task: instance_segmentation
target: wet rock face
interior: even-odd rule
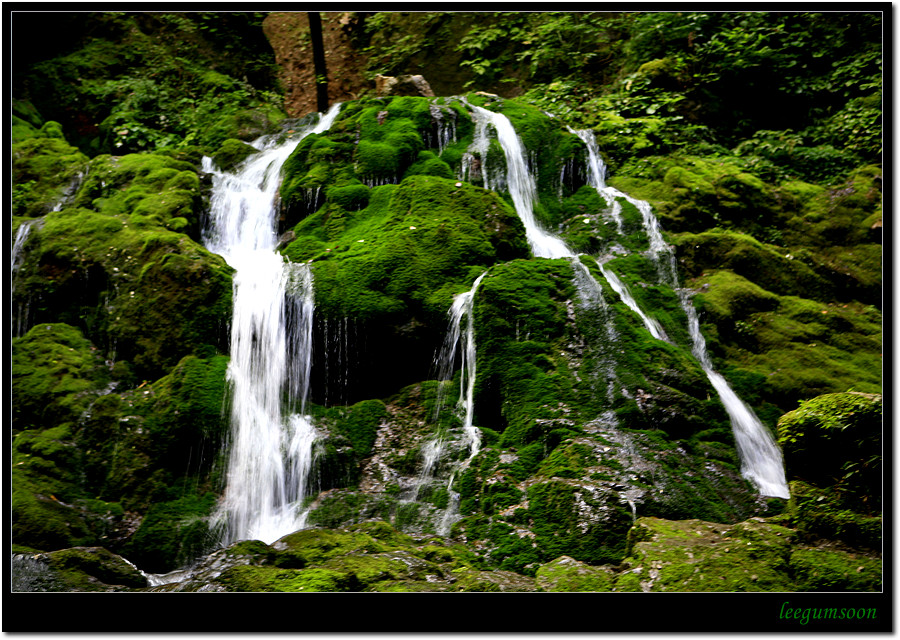
[[[375,76],[375,91],[377,96],[415,96],[432,97],[435,95],[426,79],[421,75],[402,75],[397,77],[380,75]]]

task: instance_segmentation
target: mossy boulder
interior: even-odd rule
[[[16,399],[13,408],[13,431],[35,429],[40,430],[66,423],[75,423],[91,401],[92,396],[109,378],[99,351],[85,338],[80,330],[72,326],[59,322],[50,324],[40,324],[33,327],[23,337],[14,339],[12,345],[12,367],[11,374],[12,392]]]
[[[218,168],[223,171],[231,171],[239,164],[252,155],[260,151],[256,148],[240,140],[232,139],[227,139],[212,156],[213,160]]]
[[[208,520],[216,503],[216,496],[210,492],[204,495],[186,495],[177,499],[155,504],[149,508],[139,527],[127,544],[126,555],[145,571],[152,573],[164,573],[185,566],[214,548],[216,540]]]
[[[611,592],[615,576],[608,566],[602,566],[598,567],[575,560],[567,556],[561,556],[554,561],[541,565],[536,572],[536,584],[542,591],[555,592]]]
[[[73,587],[82,587],[73,590],[91,590],[88,585],[94,585],[97,590],[105,590],[104,585],[127,587],[134,589],[148,586],[147,578],[133,565],[122,558],[101,547],[75,547],[52,552],[43,556],[54,571],[59,573],[61,578]]]
[[[882,589],[883,579],[883,564],[880,558],[875,558],[844,551],[833,551],[825,549],[797,549],[791,554],[790,563],[797,590],[830,592],[839,591],[877,592]]]
[[[794,588],[789,572],[792,534],[790,529],[756,519],[730,526],[713,524],[696,520],[672,521],[641,517],[629,535],[632,545],[623,570],[616,579],[615,590],[652,592],[675,591],[724,592],[747,591],[789,591]]]
[[[354,212],[330,203],[293,228],[297,239],[284,249],[284,254],[296,259],[313,260],[317,310],[322,321],[346,326],[345,318],[352,318],[352,338],[360,366],[350,370],[330,370],[335,375],[350,376],[346,380],[321,379],[314,388],[314,397],[323,398],[327,388],[345,387],[351,400],[360,399],[359,384],[377,385],[366,392],[369,397],[385,397],[407,384],[429,377],[431,353],[439,344],[446,326],[446,315],[455,294],[468,290],[478,275],[494,263],[527,253],[521,221],[495,193],[435,176],[415,175],[398,184],[372,188],[366,207]],[[368,368],[385,359],[396,360],[390,371],[401,373],[403,379],[395,379],[382,367],[377,374]],[[320,325],[315,337],[325,353],[330,347],[326,343],[325,326]],[[364,343],[359,337],[369,335]]]
[[[231,310],[231,270],[221,257],[212,254],[182,233],[161,228],[157,223],[138,224],[130,217],[78,208],[49,213],[42,227],[32,233],[15,294],[18,303],[29,308],[29,319],[33,324],[51,318],[77,326],[94,342],[104,348],[115,340],[119,359],[130,361],[136,377],[154,378],[189,353],[197,353],[210,348],[226,348],[226,322]],[[165,180],[179,179],[177,172]]]
[[[859,501],[871,504],[870,508],[877,509],[880,504],[880,493],[876,490],[882,475],[882,450],[883,412],[881,395],[850,392],[825,395],[803,402],[799,408],[782,416],[778,423],[778,441],[785,455],[786,467],[790,476],[820,486],[833,485],[839,492],[851,494],[847,497],[859,506]]]
[[[74,193],[88,165],[88,157],[75,147],[66,142],[59,123],[47,122],[42,127],[12,145],[12,176],[13,186],[12,197],[13,215],[34,217],[45,214],[61,204]]]
[[[74,547],[48,553],[13,555],[12,576],[13,591],[50,592],[98,592],[129,591],[143,588],[149,585],[146,577],[128,561],[102,547]]]

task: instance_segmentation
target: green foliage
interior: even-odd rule
[[[43,60],[24,72],[29,97],[39,110],[75,132],[74,141],[94,153],[118,150],[130,152],[199,144],[213,150],[228,138],[250,139],[271,128],[272,123],[284,117],[280,110],[280,99],[274,92],[273,54],[262,36],[259,21],[247,20],[251,14],[146,14],[106,13],[94,19],[106,23],[99,36],[61,56]]]

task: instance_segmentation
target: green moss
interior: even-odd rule
[[[533,523],[532,530],[536,535],[535,541],[542,559],[554,558],[566,554],[575,559],[592,564],[617,563],[625,556],[626,533],[631,525],[631,514],[617,504],[597,503],[595,497],[589,492],[580,490],[577,486],[560,481],[551,481],[533,485],[528,490],[528,517]],[[604,512],[603,521],[583,523],[578,504],[584,503],[590,511],[599,510]]]
[[[61,574],[61,578],[74,590],[91,590],[96,589],[90,578],[94,578],[107,585],[117,585],[133,588],[142,588],[148,586],[147,579],[140,571],[120,557],[101,547],[78,547],[48,553],[48,563],[50,567]]]
[[[573,295],[571,266],[564,260],[517,260],[495,266],[481,283],[475,302],[475,321],[478,340],[478,378],[475,383],[476,420],[496,430],[504,430],[501,445],[525,444],[539,437],[541,432],[536,419],[544,417],[560,417],[558,404],[572,401],[573,378],[566,361],[553,344],[566,335],[566,299]],[[548,397],[556,399],[552,404],[547,402]]]
[[[59,123],[49,122],[39,132],[16,143],[12,147],[13,214],[33,217],[47,213],[59,202],[85,169],[88,161],[87,157],[76,148],[68,144],[63,137]]]
[[[729,527],[695,520],[675,521],[641,517],[634,526],[641,531],[626,562],[627,570],[616,579],[616,591],[791,591],[793,586],[789,571],[791,531],[783,527],[752,520]]]
[[[328,201],[333,203],[349,211],[355,211],[365,208],[368,204],[370,196],[370,189],[362,184],[352,184],[347,186],[337,187],[333,187],[328,190]]]
[[[223,171],[230,171],[247,158],[252,155],[259,152],[257,149],[246,143],[235,139],[226,139],[212,157],[216,165]]]
[[[128,543],[127,555],[136,564],[151,573],[164,573],[186,565],[211,549],[214,541],[207,518],[211,513],[216,503],[216,496],[210,492],[202,496],[188,495],[174,500],[153,505],[147,512],[140,526]]]
[[[89,392],[97,389],[106,380],[101,359],[95,348],[77,328],[61,323],[35,325],[25,336],[12,340],[11,389],[16,399],[13,408],[13,427],[15,431],[74,422],[87,407],[90,400]]]
[[[882,591],[882,563],[880,559],[862,556],[847,552],[818,549],[797,549],[791,554],[790,561],[791,568],[798,590],[809,591]]]
[[[561,557],[538,568],[536,575],[536,583],[543,591],[556,592],[611,592],[614,578],[613,574],[607,569],[600,567],[594,567],[574,560],[566,555]]]
[[[10,476],[11,486],[11,535],[15,543],[38,549],[49,550],[97,543],[97,539],[80,513],[70,505],[62,503],[53,492],[59,487],[63,499],[69,498],[66,492],[72,492],[74,485],[57,479],[48,481],[45,473],[47,465],[38,470],[24,470],[15,466],[19,463],[15,462]]]
[[[338,423],[338,429],[348,437],[357,455],[362,458],[371,454],[379,425],[388,417],[387,411],[384,403],[378,400],[366,400],[349,407]]]
[[[883,426],[882,417],[882,399],[880,395],[853,393],[825,395],[803,402],[799,408],[782,416],[778,422],[778,441],[784,453],[786,466],[791,477],[822,486],[834,483],[838,492],[850,494],[846,497],[859,507],[863,503],[870,503],[869,509],[877,509],[880,504],[880,493],[872,489],[878,486],[882,471],[881,438]]]
[[[688,277],[695,277],[708,270],[728,269],[766,290],[779,295],[796,295],[814,299],[829,299],[832,294],[831,285],[804,262],[795,259],[789,251],[781,250],[774,246],[761,243],[750,236],[719,230],[714,230],[698,234],[682,234],[674,238],[677,256]]]
[[[455,175],[449,164],[442,158],[437,157],[433,152],[427,151],[423,151],[419,153],[416,163],[410,166],[404,175],[404,178],[413,175],[430,175],[449,179],[453,179]]]
[[[324,591],[333,592],[357,590],[357,585],[350,574],[340,571],[322,568],[314,568],[298,571],[265,566],[261,567],[241,565],[227,569],[215,580],[224,586],[227,591],[238,592],[298,592],[302,591],[315,592]]]
[[[297,569],[319,564],[333,558],[337,558],[355,552],[379,553],[391,548],[374,537],[362,531],[319,529],[306,529],[288,535],[281,539],[272,562],[277,566]]]
[[[779,301],[778,296],[769,292],[750,281],[732,272],[722,270],[716,272],[705,279],[705,284],[709,287],[702,293],[703,310],[720,321],[732,322],[745,319],[749,315],[757,312],[770,311],[778,307]]]
[[[188,355],[176,365],[170,373],[153,384],[152,393],[141,411],[146,416],[144,424],[151,445],[149,453],[154,457],[154,466],[169,469],[177,473],[185,471],[208,471],[215,461],[212,456],[202,457],[199,452],[206,450],[215,451],[223,438],[227,424],[226,381],[228,357],[216,356],[206,359]]]

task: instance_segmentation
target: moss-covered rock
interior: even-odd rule
[[[41,554],[14,555],[12,565],[13,591],[50,592],[103,592],[136,590],[148,586],[147,578],[128,561],[102,547],[74,547]]]
[[[596,567],[573,559],[567,556],[562,556],[553,561],[540,566],[536,573],[536,583],[541,590],[551,592],[611,592],[615,574],[607,567]]]
[[[134,212],[128,217],[118,211],[105,213],[79,208],[49,213],[40,229],[32,232],[15,293],[18,303],[28,308],[31,324],[51,318],[77,326],[104,351],[116,345],[117,358],[131,362],[136,377],[155,378],[187,354],[225,347],[231,300],[231,268],[218,256],[212,254],[182,233],[162,228],[156,218],[146,223],[136,221]],[[168,184],[181,179],[181,173],[156,168],[153,161],[144,170],[148,181],[158,180]],[[140,189],[135,195],[136,208],[150,196]],[[188,172],[185,176],[196,181],[196,173]]]
[[[13,215],[34,217],[45,214],[60,205],[72,195],[87,168],[88,158],[75,147],[66,142],[59,123],[47,122],[39,129],[12,145],[12,172],[13,188],[12,197]]]
[[[789,572],[792,530],[755,519],[732,526],[717,525],[696,520],[668,521],[651,518],[640,518],[630,536],[633,542],[624,570],[616,579],[615,590],[652,592],[665,591],[792,591],[793,585]]]
[[[212,157],[217,167],[223,171],[230,171],[247,158],[252,155],[260,151],[256,148],[240,140],[232,139],[227,139],[218,149]]]
[[[799,408],[782,416],[778,423],[778,440],[784,453],[789,476],[820,486],[832,485],[838,492],[847,494],[846,500],[860,507],[865,505],[867,510],[878,509],[881,503],[881,495],[878,488],[882,475],[882,450],[881,446],[883,426],[882,395],[851,393],[825,395],[803,402]]]
[[[790,561],[791,572],[796,582],[796,589],[802,591],[881,591],[883,582],[883,565],[880,559],[863,556],[851,552],[823,549],[797,549],[791,554]]]
[[[13,341],[11,378],[12,392],[16,399],[13,408],[13,430],[42,429],[66,423],[71,424],[77,421],[90,402],[92,391],[96,391],[109,379],[101,355],[77,328],[63,323],[37,324],[24,336]]]
[[[164,573],[185,566],[214,547],[215,541],[208,519],[216,503],[216,495],[209,493],[202,496],[190,495],[166,502],[157,503],[150,507],[140,526],[131,538],[127,546],[127,556],[145,571],[153,573]]]

